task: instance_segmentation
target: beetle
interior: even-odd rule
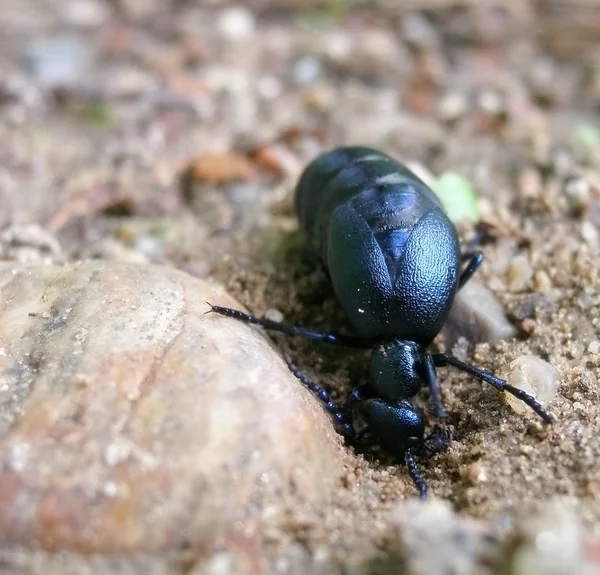
[[[436,371],[438,367],[453,366],[523,401],[547,423],[552,423],[551,417],[534,397],[486,371],[446,354],[431,353],[428,349],[446,321],[456,294],[470,279],[483,262],[483,252],[474,250],[461,254],[457,232],[434,192],[411,171],[388,155],[370,148],[354,146],[338,148],[320,155],[305,168],[296,186],[295,205],[301,228],[307,237],[310,248],[324,268],[355,335],[324,333],[249,315],[237,310],[209,304],[212,312],[286,334],[349,347],[372,349],[368,383],[353,389],[342,409],[335,406],[326,390],[306,377],[288,360],[292,373],[322,400],[328,411],[332,413],[338,429],[351,443],[377,443],[386,451],[402,456],[408,471],[422,498],[426,498],[427,486],[417,468],[414,455],[428,447],[431,452],[443,448],[445,442],[442,435],[425,436],[425,419],[411,404],[411,399],[425,386],[429,387],[433,412],[439,419],[445,416]],[[355,416],[358,412],[366,425],[359,433],[355,427]]]

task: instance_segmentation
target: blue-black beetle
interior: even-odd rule
[[[548,423],[552,421],[549,415],[533,397],[491,374],[448,355],[429,353],[428,347],[444,325],[457,292],[472,276],[484,259],[480,251],[461,254],[457,233],[436,195],[413,173],[386,154],[364,147],[344,147],[322,154],[306,167],[296,187],[296,208],[302,229],[327,272],[336,294],[354,329],[356,336],[318,332],[251,316],[237,310],[211,305],[211,311],[272,330],[334,344],[372,349],[368,383],[352,391],[345,407],[338,410],[325,390],[304,376],[288,361],[293,374],[320,398],[333,415],[341,433],[353,442],[373,441],[389,452],[401,454],[421,496],[426,497],[427,486],[417,470],[413,454],[427,448],[430,452],[444,446],[443,436],[424,437],[425,421],[409,402],[425,384],[430,390],[434,413],[439,417],[445,416],[436,374],[436,367],[452,365],[522,400]],[[352,421],[357,408],[367,426],[358,434]],[[468,260],[466,266],[461,271],[461,260]]]

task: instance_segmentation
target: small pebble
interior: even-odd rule
[[[293,80],[296,85],[301,86],[309,85],[318,80],[322,73],[322,62],[314,56],[306,55],[298,58],[293,64],[292,69]]]
[[[437,109],[438,117],[444,122],[450,123],[456,121],[465,114],[468,108],[466,98],[462,93],[456,92],[449,92],[448,94],[444,95],[438,104]]]
[[[590,343],[587,348],[588,352],[592,354],[600,354],[600,341],[596,340],[591,342]]]
[[[506,274],[506,278],[509,290],[515,292],[523,291],[527,288],[533,276],[533,269],[527,256],[523,254],[521,254],[512,259]]]
[[[466,475],[471,484],[475,485],[487,482],[488,476],[484,468],[480,462],[475,462],[467,467]]]
[[[598,231],[595,226],[592,222],[585,220],[581,225],[580,231],[582,239],[591,247],[597,246],[598,244],[599,236]]]
[[[273,100],[279,97],[282,92],[282,85],[279,79],[271,74],[260,77],[257,83],[257,92],[260,97],[266,100]]]
[[[560,373],[554,366],[538,357],[529,355],[524,355],[517,358],[510,363],[508,372],[505,376],[509,384],[528,393],[536,398],[544,407],[552,400],[560,384]],[[529,408],[522,401],[509,394],[505,393],[505,398],[507,402],[514,411],[520,414],[528,413]]]
[[[456,515],[449,502],[433,499],[423,502],[416,499],[411,499],[397,504],[392,513],[392,522],[397,526],[400,542],[400,549],[403,559],[403,569],[390,569],[390,573],[408,573],[416,575],[439,575],[453,573],[468,575],[482,574],[481,565],[483,550],[483,541],[486,536],[485,528],[474,520]]]
[[[65,19],[69,24],[83,28],[94,28],[100,26],[108,21],[110,14],[108,7],[108,3],[95,0],[74,0],[66,4],[64,15]]]
[[[269,308],[265,313],[265,318],[272,321],[277,322],[283,322],[284,318],[284,316],[282,312],[276,309],[272,308]]]
[[[574,215],[579,215],[585,211],[589,204],[591,195],[589,182],[581,178],[572,178],[566,182],[564,191],[566,196],[570,212]]]
[[[461,290],[456,298],[443,331],[448,344],[451,349],[460,336],[464,337],[473,342],[487,342],[494,344],[500,341],[509,339],[516,334],[516,330],[506,317],[504,308],[493,293],[484,286],[471,279]]]
[[[489,89],[485,89],[478,95],[477,104],[480,109],[487,114],[492,115],[498,115],[504,112],[505,104],[503,96],[495,90]]]
[[[585,557],[581,524],[574,512],[558,500],[548,503],[535,514],[521,520],[517,527],[520,542],[513,554],[508,572],[514,575],[557,575],[594,573],[594,570],[585,570]]]
[[[537,270],[534,275],[534,285],[537,290],[543,293],[548,292],[552,289],[552,282],[546,271],[542,270]]]
[[[567,149],[558,147],[552,150],[551,155],[551,160],[555,173],[559,176],[566,176],[571,170],[573,166],[573,157],[571,152]]]
[[[255,18],[251,11],[241,6],[233,6],[224,10],[220,15],[217,21],[217,30],[227,39],[235,41],[243,41],[252,39],[255,35],[256,31],[256,25]]]
[[[438,29],[424,16],[416,12],[408,12],[402,23],[400,30],[400,35],[404,41],[417,48],[435,51],[438,47],[440,43],[440,39]]]
[[[89,56],[87,47],[79,38],[65,35],[52,38],[39,39],[30,44],[25,54],[25,64],[44,88],[50,88],[72,85],[80,79],[89,62]]]

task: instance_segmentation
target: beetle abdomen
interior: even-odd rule
[[[336,207],[348,201],[366,220],[369,226],[382,242],[382,247],[387,246],[393,251],[397,249],[401,229],[407,231],[428,209],[441,208],[440,202],[424,183],[406,168],[387,155],[372,149],[361,147],[347,147],[333,150],[318,157],[306,167],[296,187],[296,207],[301,226],[305,231],[314,249],[327,265],[327,246],[331,214]]]
[[[339,299],[357,332],[366,337],[399,337],[427,343],[439,332],[446,318],[457,288],[459,248],[455,229],[444,213],[438,198],[425,184],[406,168],[385,154],[367,148],[352,147],[338,149],[320,156],[308,166],[301,177],[296,190],[296,204],[301,225],[307,234],[309,241],[327,268]]]

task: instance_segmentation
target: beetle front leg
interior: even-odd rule
[[[324,333],[300,327],[250,315],[235,309],[214,305],[207,302],[211,309],[205,313],[214,313],[235,319],[242,322],[254,325],[258,325],[268,330],[277,331],[292,336],[297,336],[322,342],[341,346],[357,348],[369,348],[370,344],[359,338],[348,335],[333,333]]]
[[[301,373],[288,357],[285,358],[288,367],[294,376],[318,398],[324,405],[328,412],[332,415],[339,432],[351,442],[356,441],[357,436],[352,421],[352,415],[344,410],[338,408],[332,401],[329,392],[321,386],[317,384]]]
[[[426,482],[422,477],[418,468],[415,461],[413,453],[410,449],[407,449],[404,454],[404,458],[406,466],[410,476],[419,492],[419,498],[424,501],[427,497],[428,487]]]
[[[425,438],[422,451],[426,456],[430,457],[434,455],[442,453],[447,450],[451,442],[452,436],[448,428],[436,426],[430,434]]]

